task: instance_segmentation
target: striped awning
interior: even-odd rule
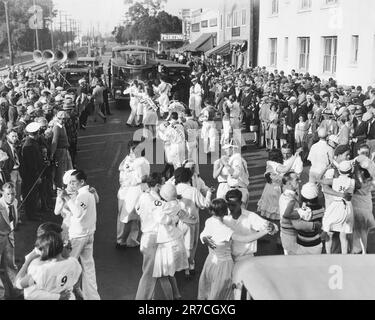
[[[215,33],[204,33],[195,41],[183,47],[178,49],[181,52],[205,52],[212,49],[213,47],[213,37],[217,34]]]
[[[236,40],[230,40],[232,41],[228,41],[224,42],[218,46],[206,52],[205,54],[207,57],[215,55],[220,56],[225,56],[230,54],[231,48],[239,44],[240,45],[243,43]]]

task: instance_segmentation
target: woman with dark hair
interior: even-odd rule
[[[273,222],[280,222],[279,203],[279,199],[281,195],[281,182],[283,175],[289,172],[292,168],[301,151],[300,148],[292,158],[287,164],[288,165],[283,165],[283,156],[281,150],[277,149],[269,151],[269,161],[267,161],[266,171],[265,176],[267,182],[263,191],[261,198],[258,203],[258,211],[262,217],[266,218]]]
[[[199,281],[198,300],[230,300],[234,298],[232,284],[232,273],[234,265],[231,248],[232,240],[245,243],[253,242],[259,238],[258,233],[251,233],[247,235],[238,235],[223,222],[224,217],[228,215],[228,207],[227,202],[223,199],[214,199],[209,208],[212,217],[207,220],[203,231],[200,236],[203,243],[205,238],[209,238],[215,244],[215,248],[209,247],[209,254],[205,262]]]
[[[61,237],[58,233],[52,231],[41,234],[37,239],[35,245],[35,249],[23,265],[16,278],[16,286],[21,289],[26,289],[33,286],[38,290],[44,292],[43,297],[37,296],[33,298],[39,300],[38,298],[53,300],[76,300],[73,291],[74,287],[77,283],[81,274],[82,269],[77,259],[71,257],[65,258],[63,254],[64,245]]]

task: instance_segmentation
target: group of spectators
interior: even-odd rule
[[[14,242],[9,240],[17,228],[22,226],[25,221],[44,221],[51,220],[59,192],[66,187],[63,180],[64,174],[77,166],[77,157],[78,131],[86,129],[89,115],[93,115],[95,122],[98,115],[106,121],[106,115],[110,115],[108,100],[108,90],[105,76],[96,74],[89,84],[88,79],[83,78],[76,84],[68,83],[60,71],[58,67],[46,68],[41,71],[35,72],[32,68],[26,69],[22,66],[9,67],[6,75],[2,76],[0,87],[0,189],[2,188],[3,199],[7,194],[16,198],[3,204],[0,209],[4,211],[4,217],[9,215],[9,220],[0,222],[0,258],[1,262],[0,273],[6,296],[10,294],[7,285],[14,276],[15,272],[14,261]]]

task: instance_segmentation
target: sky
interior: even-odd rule
[[[125,11],[124,0],[53,0],[56,10],[62,10],[72,18],[80,22],[83,32],[86,33],[93,26],[96,30],[100,29],[102,33],[110,33],[114,28],[120,22]],[[181,0],[167,0],[166,12],[177,15],[179,9],[185,8],[198,9],[202,7],[205,8],[213,8],[217,7],[218,0],[188,0],[188,8],[185,1]],[[55,21],[55,28],[59,26],[59,18],[57,17]]]

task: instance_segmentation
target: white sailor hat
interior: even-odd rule
[[[25,132],[31,133],[35,133],[39,131],[41,127],[41,125],[40,124],[36,122],[33,122],[28,125],[27,125],[25,130],[27,131]]]
[[[66,171],[63,177],[63,183],[66,185],[68,185],[70,181],[70,178],[72,174],[75,170],[68,170],[70,171]]]
[[[302,187],[301,192],[302,197],[306,199],[307,200],[312,200],[318,198],[319,192],[317,185],[314,183],[309,182]]]

